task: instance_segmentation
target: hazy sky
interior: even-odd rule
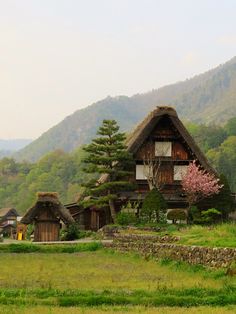
[[[236,0],[93,0],[0,0],[0,138],[35,138],[73,112],[107,96],[126,95],[147,91],[171,83],[188,78],[223,63],[236,55]]]

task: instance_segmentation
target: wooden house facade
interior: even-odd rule
[[[136,128],[126,141],[127,149],[133,156],[135,163],[131,170],[132,174],[129,179],[137,187],[135,191],[120,192],[119,198],[116,202],[116,207],[117,211],[128,201],[138,201],[141,203],[150,189],[150,185],[146,177],[154,176],[153,178],[164,197],[167,203],[169,209],[185,209],[188,205],[186,197],[181,185],[182,176],[186,173],[189,163],[195,160],[200,166],[208,172],[217,175],[200,149],[179,118],[174,108],[167,106],[161,106],[152,111]],[[106,181],[109,176],[103,175],[99,180],[100,183]]]
[[[66,225],[74,222],[74,220],[70,213],[61,203],[58,198],[57,193],[44,192],[42,193],[38,193],[38,198],[34,206],[29,209],[21,220],[21,223],[34,225],[34,242],[44,242],[59,241],[59,234],[62,222]]]
[[[17,209],[11,208],[1,208],[0,211],[0,231],[6,236],[10,236],[8,237],[14,238],[16,233],[17,217],[19,217],[19,215],[16,210]]]
[[[149,186],[147,176],[154,175],[158,186],[167,202],[169,208],[183,208],[187,207],[186,197],[182,189],[181,181],[182,177],[186,172],[189,163],[195,160],[204,169],[211,173],[216,174],[214,170],[185,127],[178,117],[177,112],[171,107],[163,106],[157,108],[148,115],[140,125],[136,128],[127,141],[127,150],[133,154],[135,163],[130,180],[138,185],[136,191],[124,193],[120,195],[121,199],[126,194],[127,198],[136,200],[139,198],[143,199],[149,190]]]

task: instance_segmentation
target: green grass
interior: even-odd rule
[[[188,245],[195,245],[215,247],[236,247],[236,224],[232,223],[209,226],[202,226],[196,225],[188,227],[181,228],[180,230],[173,229],[168,231],[171,235],[179,236],[181,240],[177,243]]]
[[[0,314],[33,314],[31,313],[39,314],[122,314],[126,313],[141,314],[197,314],[234,314],[236,310],[236,306],[216,307],[205,306],[193,307],[161,307],[155,308],[156,307],[133,306],[128,305],[124,306],[109,306],[85,307],[66,307],[66,308],[55,306],[29,306],[31,307],[23,306],[8,306],[0,305]]]
[[[207,288],[219,288],[229,280],[224,276],[223,271],[205,271],[202,266],[190,266],[165,260],[158,263],[154,260],[147,261],[135,255],[116,253],[102,249],[94,252],[82,252],[73,254],[55,253],[48,254],[34,253],[27,254],[15,253],[1,253],[0,288],[39,288],[74,289],[94,289],[98,290],[111,289],[126,289],[131,290],[135,289],[152,290],[165,287],[168,288],[184,288],[197,286]],[[213,277],[217,273],[217,280]],[[236,284],[234,278],[230,280]]]
[[[0,292],[0,313],[91,313],[188,313],[187,308],[192,307],[191,313],[229,313],[236,304],[236,277],[226,277],[224,270],[210,270],[200,266],[192,266],[184,263],[171,261],[167,259],[158,262],[153,259],[147,261],[134,254],[123,254],[103,249],[95,251],[85,251],[72,254],[60,253],[42,254],[38,252],[32,253],[1,253]],[[194,310],[194,306],[198,308],[198,312]],[[161,312],[156,311],[161,307]]]
[[[13,305],[24,306],[41,305],[67,307],[76,306],[99,306],[103,305],[112,306],[132,305],[153,306],[153,307],[160,306],[178,307],[183,306],[199,306],[206,305],[217,306],[236,305],[236,289],[213,289],[209,289],[195,288],[193,289],[160,289],[149,292],[143,290],[127,291],[120,290],[116,291],[111,291],[107,290],[96,292],[98,291],[68,290],[58,290],[50,289],[46,290],[40,289],[29,290],[25,289],[14,289],[8,290],[4,289],[0,290],[0,305]]]
[[[169,235],[176,236],[180,237],[180,241],[178,241],[179,244],[190,245],[194,245],[214,247],[232,247],[236,248],[236,223],[224,223],[222,224],[214,225],[210,226],[190,225],[174,225],[172,224],[162,228],[160,232],[151,231],[147,231],[140,229],[134,230],[130,229],[124,230],[120,233],[127,234],[137,234],[156,235],[160,236]]]
[[[41,245],[30,243],[16,243],[6,244],[0,245],[0,253],[54,253],[74,253],[88,251],[95,251],[101,248],[102,244],[98,242],[92,242],[90,243],[83,243],[77,244],[71,245],[73,244],[45,245]]]

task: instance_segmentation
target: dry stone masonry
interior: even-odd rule
[[[174,260],[187,262],[191,264],[201,264],[205,266],[212,267],[229,267],[232,262],[236,260],[236,248],[215,248],[209,247],[193,246],[181,245],[177,243],[179,239],[178,237],[166,236],[155,236],[133,235],[118,235],[114,237],[114,242],[109,246],[121,252],[126,252],[130,251],[137,252],[146,257],[150,256],[158,259],[169,258]]]

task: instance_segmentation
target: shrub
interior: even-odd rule
[[[127,225],[131,225],[137,223],[137,219],[134,213],[128,212],[124,212],[122,211],[118,213],[116,219],[117,224],[124,226]]]
[[[210,209],[201,212],[202,220],[202,222],[209,223],[215,223],[221,219],[221,215],[222,215],[220,211],[214,208],[210,208]]]
[[[163,217],[163,212],[164,214],[167,208],[167,205],[160,191],[155,188],[149,192],[144,200],[142,207],[140,211],[140,218],[146,222],[159,222],[161,217]]]
[[[69,225],[68,225],[66,229],[62,230],[61,239],[61,240],[68,241],[79,239],[81,236],[80,237],[80,232],[79,227],[77,223],[73,223]]]
[[[195,206],[191,206],[189,210],[189,215],[190,221],[196,224],[198,224],[202,223],[201,212],[198,208],[198,207],[194,205]]]
[[[173,223],[177,223],[175,222],[179,220],[185,220],[187,219],[187,215],[185,211],[186,210],[180,209],[174,209],[170,211],[167,214],[167,218],[168,220],[172,220]]]
[[[26,240],[31,240],[31,235],[33,234],[34,230],[34,225],[33,224],[29,224],[27,225],[26,236]]]

